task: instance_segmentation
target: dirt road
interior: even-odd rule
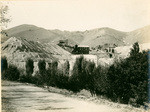
[[[64,96],[64,95],[53,93],[48,92],[48,91],[38,87],[34,87],[33,85],[29,85],[21,83],[6,81],[2,81],[2,108],[3,112],[123,112],[125,111],[117,108],[115,108],[105,105],[100,105],[86,101],[81,100],[74,98]]]

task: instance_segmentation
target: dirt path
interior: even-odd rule
[[[41,88],[32,86],[33,85],[28,85],[21,83],[7,81],[3,81],[2,84],[2,108],[3,112],[42,112],[40,111],[49,112],[126,112],[125,110],[111,107],[106,105],[100,105],[86,101],[81,100],[79,99],[67,97],[63,95],[55,93],[51,93]]]

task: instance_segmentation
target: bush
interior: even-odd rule
[[[68,86],[69,83],[68,82],[69,76],[65,75],[67,74],[63,74],[63,71],[58,70],[57,75],[55,77],[55,83],[57,87],[65,89],[70,89],[68,88],[69,84]]]
[[[20,76],[20,72],[19,72],[18,68],[13,65],[10,65],[3,74],[4,78],[5,79],[9,80],[14,81],[18,80]]]

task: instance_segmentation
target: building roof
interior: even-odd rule
[[[78,45],[78,47],[88,47],[90,46],[84,45]]]

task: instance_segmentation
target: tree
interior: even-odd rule
[[[109,93],[109,97],[114,100],[116,101],[120,101],[122,103],[130,103],[135,105],[136,103],[136,106],[142,105],[147,101],[148,79],[147,72],[148,74],[148,58],[147,60],[148,51],[139,52],[139,47],[138,43],[133,44],[133,48],[130,53],[130,56],[127,58],[118,62],[117,62],[110,66],[109,70],[108,71],[109,87],[110,85]]]
[[[138,54],[140,50],[138,42],[137,42],[133,44],[133,47],[130,52],[130,56],[132,57],[133,55],[133,57]]]
[[[1,60],[1,67],[2,75],[2,79],[5,79],[5,75],[7,75],[5,73],[8,67],[8,65],[6,57],[2,57]]]
[[[93,76],[94,80],[93,79],[94,84],[94,88],[93,88],[96,94],[105,95],[107,95],[107,92],[109,87],[107,86],[109,86],[108,83],[107,74],[108,68],[104,67],[99,65],[100,66],[95,67]]]
[[[42,76],[46,70],[46,64],[45,60],[40,60],[38,63],[39,72]]]
[[[72,75],[69,80],[70,80],[70,84],[72,87],[71,89],[74,91],[79,91],[83,89],[91,90],[90,91],[93,96],[94,92],[94,81],[93,83],[94,79],[93,75],[94,73],[95,63],[93,62],[88,61],[82,56],[78,58],[77,57],[73,68]]]
[[[68,76],[69,76],[69,72],[70,66],[68,59],[64,64],[64,74]]]
[[[1,60],[1,65],[2,63],[1,68],[2,72],[6,70],[8,67],[8,65],[6,57],[2,57]]]
[[[87,61],[85,70],[86,72],[83,78],[85,79],[81,80],[85,82],[84,83],[85,87],[84,88],[90,91],[91,95],[93,96],[95,93],[95,89],[94,85],[95,87],[94,82],[94,77],[95,63],[93,62]]]
[[[26,74],[30,76],[31,76],[34,70],[34,63],[32,59],[28,58],[26,62]]]
[[[52,86],[56,86],[57,75],[59,71],[58,70],[58,62],[57,61],[53,61],[50,67],[50,73],[51,75],[49,83],[50,82],[49,84]]]
[[[75,63],[73,67],[72,74],[69,80],[70,85],[70,89],[73,91],[77,92],[81,90],[82,88],[83,90],[84,83],[82,82],[85,82],[80,80],[84,79],[86,78],[82,76],[85,75],[85,68],[86,64],[84,58],[82,55],[81,57],[77,58],[76,59]],[[84,62],[85,64],[83,64]]]

